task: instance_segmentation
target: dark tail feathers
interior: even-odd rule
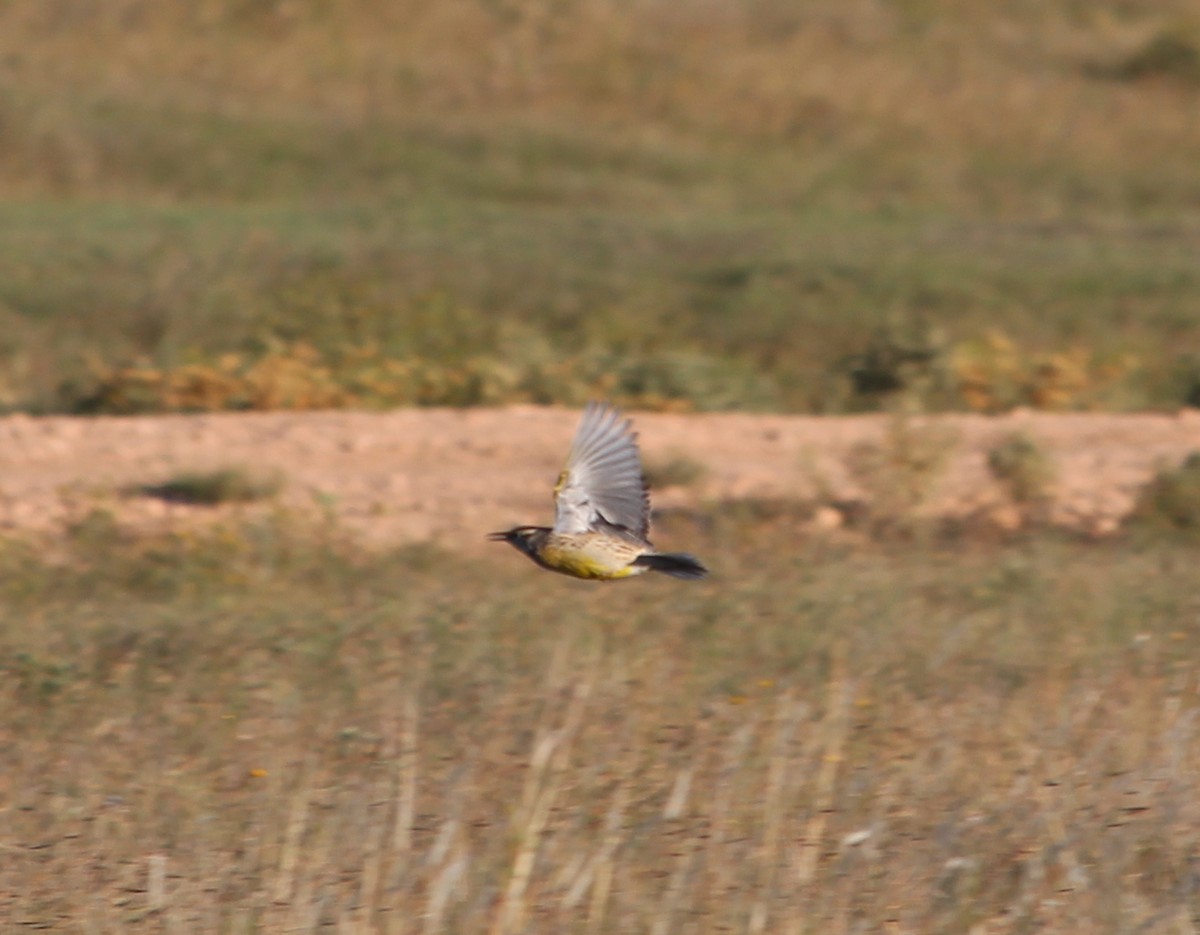
[[[642,555],[635,559],[633,564],[647,567],[653,570],[681,579],[700,579],[707,576],[708,570],[700,561],[690,554],[682,553],[650,553]]]

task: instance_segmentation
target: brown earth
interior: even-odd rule
[[[96,508],[109,510],[122,524],[155,529],[267,509],[334,515],[341,526],[371,546],[428,540],[456,547],[485,548],[484,533],[521,522],[546,522],[551,514],[550,492],[579,413],[568,410],[525,406],[502,409],[240,414],[89,419],[14,415],[0,419],[0,532],[57,533]],[[1050,514],[1053,521],[1101,534],[1114,530],[1132,507],[1139,488],[1162,466],[1176,464],[1200,445],[1200,411],[1177,414],[1115,415],[1018,413],[1002,417],[959,415],[919,419],[912,426],[933,428],[950,454],[921,510],[947,516],[982,515],[1005,527],[1020,519],[986,466],[987,451],[1006,435],[1019,430],[1037,441],[1058,470]],[[655,491],[655,507],[678,507],[704,501],[744,498],[860,500],[871,495],[848,467],[854,450],[865,442],[884,443],[890,422],[886,416],[828,417],[725,414],[638,414],[634,416],[647,462],[653,466],[683,455],[707,469],[699,482]],[[279,473],[285,484],[271,505],[210,507],[170,504],[133,491],[183,472],[225,467]],[[815,515],[814,526],[838,526],[841,514],[826,508]]]

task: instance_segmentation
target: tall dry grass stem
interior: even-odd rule
[[[579,729],[592,687],[593,669],[589,676],[577,682],[571,690],[570,697],[561,725],[555,729],[540,728],[535,738],[521,803],[514,818],[517,846],[508,880],[491,931],[493,935],[506,935],[522,930],[526,913],[526,896],[543,834],[553,806],[562,789],[562,774],[570,754],[571,745]],[[567,653],[564,642],[556,651],[547,681],[551,690],[562,690],[567,668]],[[542,713],[545,720],[549,718],[550,702]]]

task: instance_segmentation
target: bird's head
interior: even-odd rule
[[[549,532],[549,528],[536,526],[518,526],[506,531],[489,533],[488,539],[492,541],[502,541],[507,542],[520,551],[531,556],[536,556],[539,543]]]

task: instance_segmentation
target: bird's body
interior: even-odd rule
[[[646,549],[632,542],[597,532],[574,534],[558,534],[548,527],[518,527],[520,531],[513,544],[544,568],[584,579],[612,580],[642,573],[650,568],[632,564]],[[508,537],[508,533],[494,535]]]
[[[657,553],[648,539],[649,501],[636,442],[630,423],[608,405],[592,403],[586,408],[566,463],[554,490],[556,513],[554,527],[522,526],[490,535],[491,539],[508,542],[544,568],[578,578],[614,581],[653,570],[681,578],[703,578],[708,571],[697,559],[684,553]]]

